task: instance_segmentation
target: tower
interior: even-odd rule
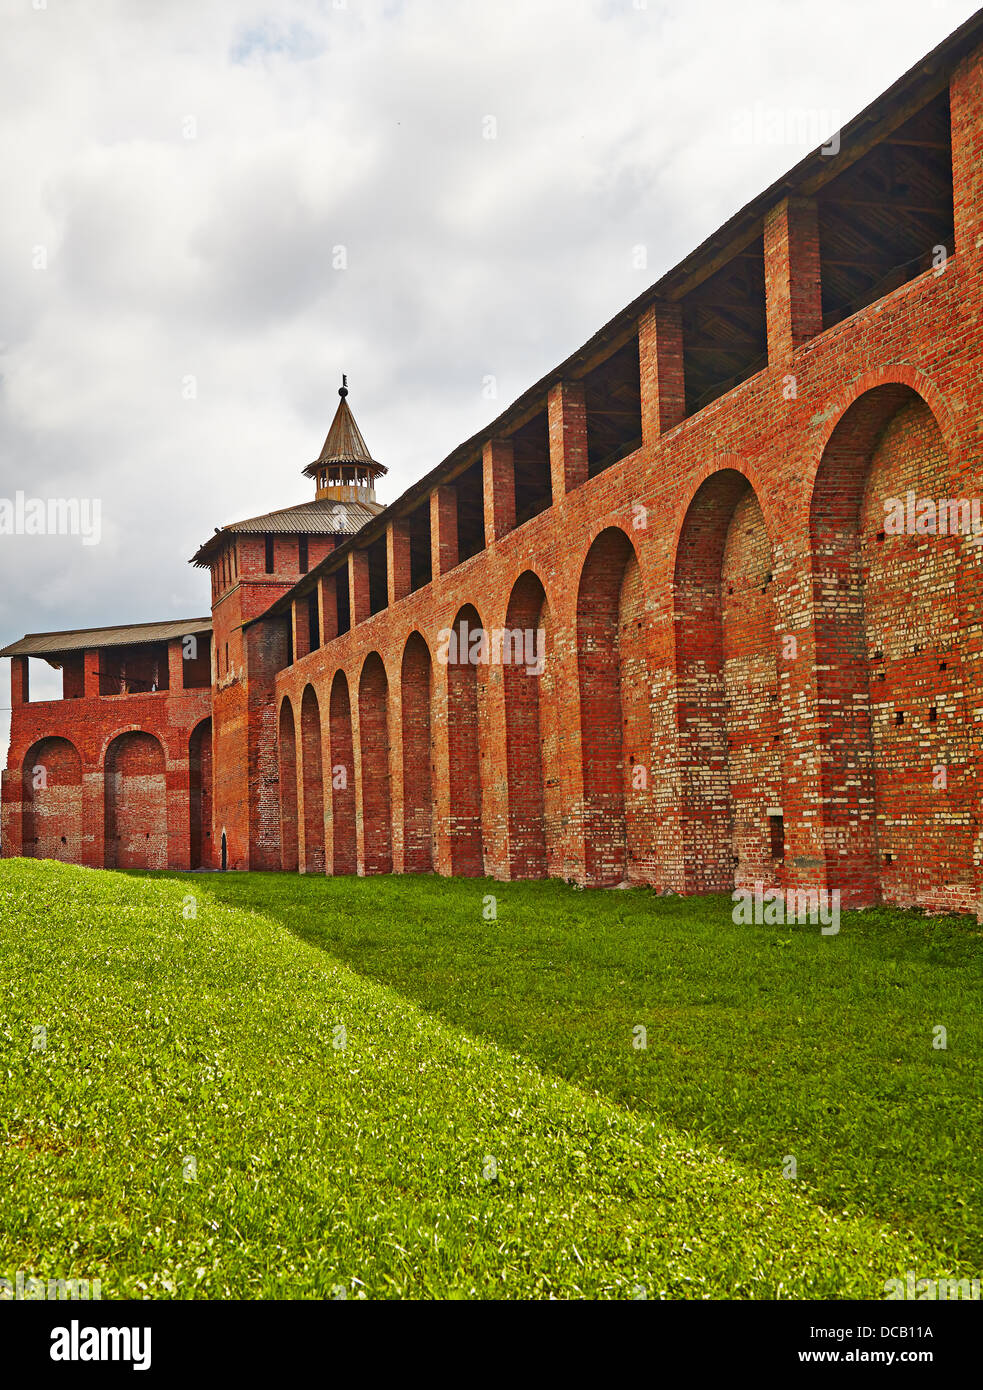
[[[249,624],[384,507],[375,500],[374,479],[388,470],[371,458],[347,402],[347,382],[343,376],[339,405],[319,458],[301,471],[316,481],[316,498],[223,526],[197,551],[192,563],[212,572],[213,667],[212,736],[214,783],[212,843],[216,862],[224,833],[229,868],[278,868],[280,863],[278,813],[276,802],[275,681],[277,672],[294,659],[289,624],[271,625],[269,631]],[[321,642],[321,616],[317,603],[308,602],[308,647],[314,651]]]
[[[316,500],[376,504],[374,483],[376,478],[385,474],[388,470],[372,458],[348,404],[347,376],[343,375],[338,394],[341,399],[319,457],[302,470],[305,475],[314,479],[316,484]]]

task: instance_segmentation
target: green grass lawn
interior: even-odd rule
[[[735,927],[727,899],[659,899],[646,892],[581,892],[563,885],[396,878],[337,880],[271,875],[122,875],[22,860],[0,862],[0,1142],[0,1276],[101,1277],[103,1297],[390,1297],[883,1297],[883,1281],[911,1269],[922,1275],[980,1275],[979,931],[971,921],[880,911],[845,915],[839,936],[821,937],[818,927]],[[947,1050],[932,1049],[932,1029],[948,1028]],[[483,917],[484,895],[496,895],[498,920]],[[633,1047],[636,1025],[647,1028],[647,1048]],[[794,1155],[797,1178],[781,1175]]]

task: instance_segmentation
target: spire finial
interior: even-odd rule
[[[342,385],[339,389],[338,395],[343,399],[346,398],[348,394],[347,381],[347,375],[343,373],[342,381]]]

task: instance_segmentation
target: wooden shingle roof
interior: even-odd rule
[[[0,650],[0,657],[27,656],[41,657],[98,648],[161,642],[212,631],[212,622],[209,616],[179,620],[30,634]]]

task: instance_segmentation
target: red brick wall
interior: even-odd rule
[[[430,652],[420,634],[412,633],[407,643],[401,664],[400,688],[402,719],[403,862],[400,868],[405,872],[429,872],[433,866],[433,755],[431,733],[432,669]]]
[[[735,866],[734,809],[730,782],[721,595],[724,549],[738,502],[747,489],[747,480],[733,469],[723,469],[703,482],[687,511],[676,554],[673,593],[673,616],[676,640],[676,686],[678,705],[678,759],[681,781],[682,875],[689,891],[719,890],[733,887]]]
[[[618,600],[617,639],[621,716],[621,773],[624,805],[626,858],[624,876],[630,882],[653,882],[653,875],[658,876],[659,855],[654,852],[651,828],[651,696],[648,654],[648,614],[645,588],[635,552],[631,550],[628,554]]]
[[[775,646],[775,614],[771,596],[774,563],[771,545],[758,499],[749,487],[737,502],[727,530],[720,577],[723,674],[727,769],[733,821],[733,853],[736,858],[735,879],[737,886],[772,885],[781,881],[781,869],[772,858],[768,812],[782,810],[782,757],[778,697],[778,673]]]
[[[560,752],[563,741],[563,723],[558,699],[557,666],[554,628],[548,600],[544,600],[539,615],[539,624],[543,634],[543,648],[546,654],[545,667],[539,679],[539,713],[541,757],[543,781],[543,816],[547,874],[551,877],[568,877],[563,854],[564,840],[569,818],[569,809],[560,775]]]
[[[633,552],[622,530],[609,529],[596,540],[584,566],[577,603],[577,638],[584,796],[583,827],[586,876],[595,883],[617,883],[625,876],[627,863],[625,777],[626,744],[638,741],[626,736],[620,639],[626,622],[632,630],[639,616],[640,583],[632,572]],[[631,674],[625,670],[626,684]]]
[[[944,276],[923,275],[826,333],[784,346],[782,359],[696,415],[648,438],[637,453],[555,498],[552,508],[490,542],[485,550],[276,674],[278,691],[311,684],[322,699],[338,671],[356,688],[367,653],[379,653],[399,720],[390,719],[393,845],[407,837],[407,805],[419,810],[418,704],[404,670],[408,641],[425,642],[433,660],[430,705],[434,866],[441,872],[517,875],[541,870],[582,881],[641,881],[678,892],[731,888],[737,883],[842,888],[847,901],[893,900],[972,907],[979,892],[972,856],[979,838],[973,700],[983,662],[967,613],[981,598],[976,555],[967,549],[955,576],[942,538],[923,539],[918,581],[932,630],[910,604],[911,574],[870,571],[865,618],[861,502],[891,476],[890,487],[941,496],[980,495],[981,473],[977,415],[961,404],[980,389],[980,370],[961,322],[975,314],[980,270],[970,255],[951,260]],[[871,727],[869,627],[906,612],[926,635],[914,669],[895,675],[918,717],[919,741],[894,748],[914,715],[884,738]],[[438,663],[440,633],[466,615],[471,627],[510,628],[528,620],[539,585],[545,596],[540,623],[549,627],[547,670],[535,682],[516,669]],[[577,391],[550,397],[556,468],[576,469],[583,445]],[[353,826],[337,814],[327,816],[328,851],[351,857]],[[364,820],[366,789],[357,781],[346,794]],[[888,865],[879,846],[888,820],[896,842]],[[932,791],[930,770],[945,764],[948,786]],[[646,360],[642,339],[642,376],[659,383]],[[485,492],[502,483],[494,467]]]
[[[215,868],[220,866],[220,845],[216,845],[213,832],[213,792],[212,722],[210,718],[202,721],[192,733],[189,745],[190,828],[191,845],[190,868]]]
[[[935,909],[963,908],[973,899],[972,842],[977,789],[970,765],[968,713],[961,659],[960,613],[956,597],[957,570],[973,555],[964,536],[886,535],[884,501],[914,491],[916,498],[955,498],[943,441],[931,413],[922,401],[912,397],[892,418],[875,447],[860,515],[860,561],[871,721],[878,871],[885,899],[903,903],[918,902]]]
[[[332,683],[330,697],[330,757],[332,796],[332,835],[330,840],[332,872],[336,874],[354,874],[357,866],[355,777],[350,692],[344,672],[338,671]]]
[[[214,843],[228,830],[231,867],[317,866],[322,820],[325,864],[337,873],[422,870],[504,876],[545,872],[583,882],[634,881],[685,893],[757,881],[842,889],[846,902],[894,901],[971,908],[980,900],[983,845],[978,776],[983,728],[983,555],[967,538],[880,536],[884,495],[978,498],[983,490],[983,371],[979,349],[983,295],[983,51],[960,63],[951,87],[956,246],[942,274],[924,273],[822,333],[815,209],[808,198],[780,203],[765,218],[768,365],[687,419],[677,304],[646,310],[637,325],[643,446],[591,479],[583,382],[563,380],[546,393],[554,504],[516,528],[509,442],[488,438],[484,450],[485,549],[458,565],[456,490],[451,482],[431,494],[433,581],[406,594],[404,520],[386,539],[393,560],[389,606],[370,616],[365,552],[356,552],[345,581],[353,600],[351,631],[335,637],[329,603],[323,606],[324,645],[287,663],[289,618],[253,621],[297,579],[296,541],[277,541],[275,574],[266,575],[261,538],[238,538],[238,562],[214,606],[216,667],[210,708],[187,709],[170,695],[73,700],[44,707],[20,704],[15,670],[12,754],[4,777],[3,852],[18,853],[23,835],[22,759],[40,738],[68,737],[82,755],[83,859],[101,863],[101,763],[114,702],[133,726],[158,734],[166,752],[169,857],[188,856],[188,734],[210,711],[214,721]],[[500,664],[439,661],[441,633],[461,621],[490,632],[530,623],[547,629],[547,667],[539,678]],[[309,686],[320,710],[320,727],[296,725]],[[282,699],[289,698],[294,746],[278,727]]]
[[[506,717],[509,873],[512,878],[534,878],[547,876],[547,859],[541,712],[541,692],[542,674],[524,659],[510,661],[502,667]],[[521,657],[525,658],[528,648],[527,635],[539,633],[545,592],[539,579],[531,572],[519,577],[511,595],[505,621],[505,630],[516,643],[521,639]],[[510,648],[510,656],[516,656],[515,648]]]
[[[389,688],[384,666],[377,653],[371,652],[365,660],[359,684],[360,782],[362,788],[360,872],[368,873],[392,873],[392,855],[390,764]]]
[[[81,764],[81,818],[77,814],[77,797],[65,798],[61,812],[46,817],[45,857],[61,858],[99,868],[116,861],[116,841],[107,841],[107,804],[115,816],[121,791],[125,831],[130,838],[127,854],[136,854],[135,829],[127,818],[140,811],[132,785],[119,785],[120,736],[138,732],[147,735],[161,751],[163,785],[152,782],[153,811],[143,829],[143,852],[174,868],[190,868],[192,827],[190,762],[192,731],[211,714],[211,691],[201,690],[76,698],[20,704],[13,710],[7,768],[3,773],[2,838],[4,856],[29,852],[34,830],[26,825],[35,811],[25,780],[27,770],[37,764],[36,747],[42,740],[63,739],[72,747]],[[131,751],[123,758],[122,773],[133,772]]]
[[[288,696],[281,704],[278,728],[280,826],[279,830],[282,856],[281,866],[284,871],[296,872],[299,866],[298,829],[297,751],[294,713]]]
[[[124,869],[164,869],[168,866],[167,799],[164,752],[158,740],[143,731],[121,734],[111,745],[106,756],[105,787],[105,821],[106,867]]]
[[[446,732],[448,755],[448,835],[450,843],[450,870],[454,875],[479,876],[483,873],[482,835],[482,780],[479,699],[479,667],[467,660],[473,634],[484,630],[481,619],[474,606],[468,605],[460,610],[450,626],[458,635],[456,658],[447,662],[447,709]]]
[[[313,688],[309,686],[304,691],[301,710],[303,792],[303,868],[306,873],[325,873],[324,812],[321,721],[318,700]]]
[[[82,764],[77,750],[64,738],[43,739],[27,752],[23,768],[23,853],[28,857],[55,859],[77,864],[81,859],[82,803]]]

